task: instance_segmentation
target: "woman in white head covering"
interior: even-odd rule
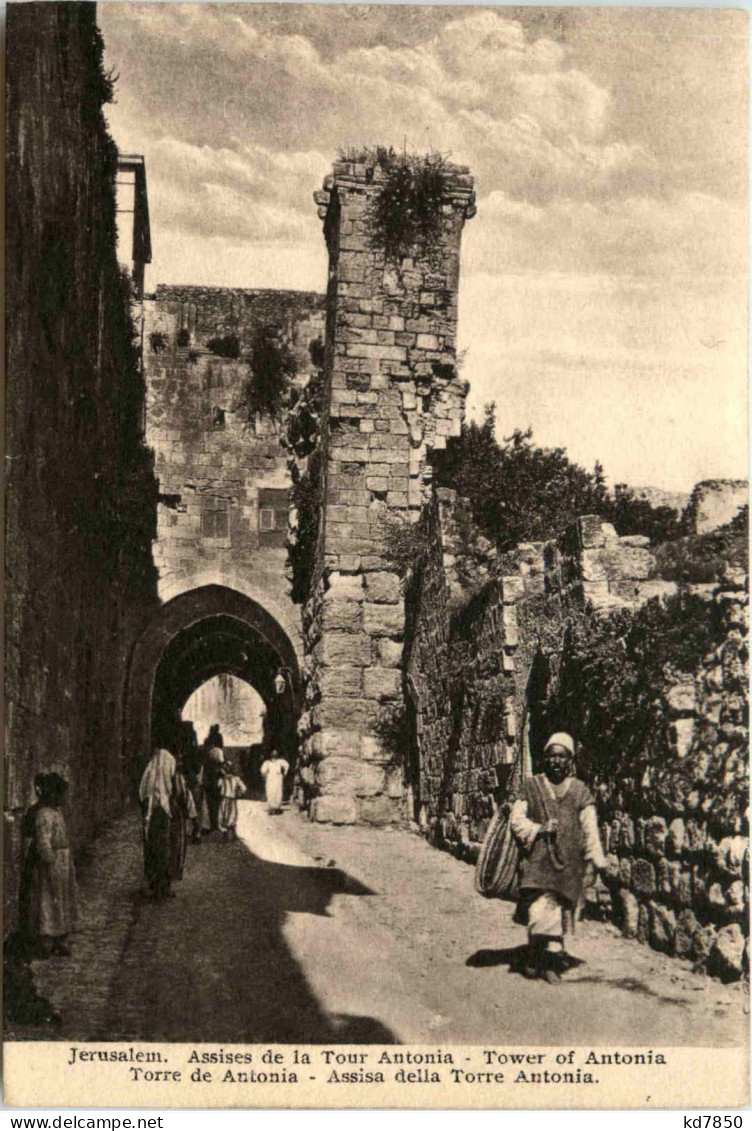
[[[529,938],[528,956],[524,972],[528,977],[540,977],[552,984],[558,982],[565,965],[564,939],[574,928],[576,910],[581,900],[587,868],[604,868],[605,860],[599,838],[594,798],[585,784],[574,776],[575,743],[569,734],[559,731],[550,737],[544,749],[544,772],[526,780],[510,814],[511,827],[520,847],[520,897],[515,920],[528,926]]]
[[[150,892],[155,899],[160,900],[171,896],[171,841],[170,836],[173,800],[175,791],[176,763],[174,758],[166,749],[156,749],[145,770],[140,783],[139,794],[143,816],[144,852],[144,864],[145,876]]]

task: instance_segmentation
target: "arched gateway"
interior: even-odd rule
[[[131,660],[127,692],[125,727],[128,763],[137,771],[153,744],[170,744],[183,706],[198,687],[219,673],[229,673],[249,683],[265,702],[273,738],[291,758],[294,754],[294,735],[300,700],[300,676],[296,652],[291,639],[276,619],[258,602],[237,591],[221,585],[208,585],[187,591],[167,602],[136,644]],[[281,692],[275,686],[275,676],[283,671],[286,685]]]

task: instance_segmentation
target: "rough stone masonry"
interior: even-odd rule
[[[340,160],[316,197],[330,255],[325,372],[325,410],[322,423],[323,505],[316,562],[304,618],[307,681],[305,710],[300,721],[305,781],[312,795],[311,816],[317,821],[386,823],[398,818],[403,789],[402,767],[395,764],[383,731],[401,710],[404,604],[399,581],[386,552],[388,523],[417,521],[430,483],[429,453],[461,430],[467,386],[455,373],[460,243],[464,221],[475,214],[473,180],[465,167],[446,167],[441,207],[443,236],[428,258],[417,252],[395,265],[373,239],[370,217],[373,202],[386,177],[379,165]]]

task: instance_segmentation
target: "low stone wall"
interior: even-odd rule
[[[668,678],[664,699],[675,758],[662,774],[660,766],[645,787],[650,802],[642,813],[619,811],[619,780],[601,792],[600,808],[612,818],[602,824],[602,837],[609,864],[595,897],[612,914],[626,934],[667,953],[694,960],[725,980],[737,980],[748,967],[748,819],[738,798],[745,793],[748,759],[748,614],[745,576],[727,577],[713,596],[725,624],[725,640],[707,657],[694,677]]]

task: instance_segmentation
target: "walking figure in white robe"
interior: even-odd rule
[[[276,751],[272,751],[270,758],[263,762],[259,772],[264,780],[267,809],[270,814],[279,814],[282,809],[284,779],[289,770],[289,765]]]

